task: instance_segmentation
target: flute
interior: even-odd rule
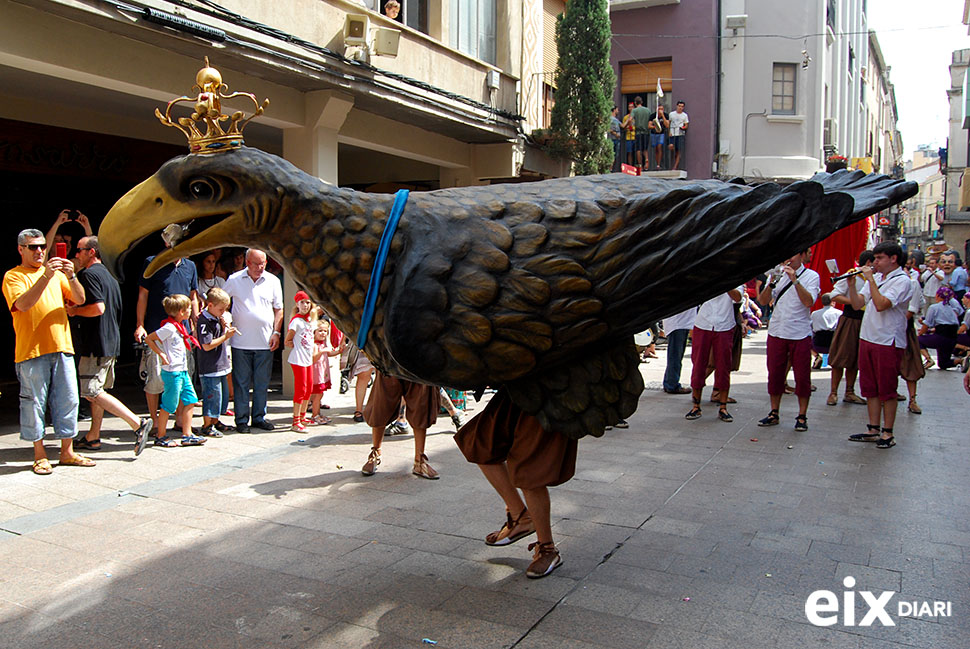
[[[845,274],[838,276],[832,277],[831,280],[833,283],[840,280],[849,278],[860,274],[864,271],[861,269],[855,269]]]

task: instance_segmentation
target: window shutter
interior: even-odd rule
[[[672,92],[672,60],[622,64],[621,69],[621,91],[623,95],[639,93],[655,92],[658,76],[661,80],[661,87],[665,93]]]
[[[551,73],[555,72],[558,58],[555,36],[555,30],[558,15],[565,12],[565,2],[561,0],[543,0],[543,54],[543,72]],[[554,78],[552,74],[548,74],[544,76],[545,83],[554,84]]]

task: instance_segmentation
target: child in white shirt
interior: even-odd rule
[[[175,294],[163,298],[163,308],[169,317],[163,320],[161,328],[149,334],[145,340],[153,352],[159,355],[162,364],[161,373],[164,389],[161,397],[158,424],[159,437],[155,439],[155,445],[165,447],[188,446],[198,446],[205,443],[205,438],[193,435],[191,426],[192,408],[199,401],[187,371],[187,355],[195,347],[199,347],[198,339],[186,332],[183,322],[191,316],[191,302],[189,296]],[[172,440],[166,433],[168,417],[175,414],[183,433],[181,440]]]

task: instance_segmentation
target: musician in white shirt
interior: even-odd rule
[[[856,290],[854,283],[849,283],[848,295],[854,309],[870,303],[863,318],[860,334],[859,367],[859,380],[862,396],[867,398],[869,421],[867,432],[849,436],[850,441],[875,442],[879,448],[888,449],[895,445],[893,429],[897,408],[897,390],[900,365],[906,345],[907,312],[914,288],[909,276],[900,267],[900,260],[905,258],[899,245],[894,242],[882,242],[874,248],[874,263],[872,269],[863,269],[863,276],[866,282],[861,291]]]
[[[790,257],[781,268],[781,275],[765,285],[758,298],[759,303],[766,304],[771,300],[774,305],[768,329],[767,351],[768,389],[771,405],[770,413],[759,421],[759,426],[773,426],[779,423],[779,409],[789,364],[793,370],[795,381],[795,393],[798,399],[799,411],[794,427],[796,431],[807,431],[807,411],[811,390],[810,378],[812,337],[811,308],[820,293],[820,279],[817,273],[803,265],[810,251],[806,251]]]

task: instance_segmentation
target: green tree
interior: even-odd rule
[[[565,13],[557,17],[556,38],[558,58],[555,79],[555,103],[551,116],[551,132],[553,137],[550,149],[553,156],[573,159],[575,174],[582,175],[610,172],[613,160],[613,148],[607,138],[613,93],[616,81],[615,74],[610,64],[611,29],[608,0],[568,0]]]

